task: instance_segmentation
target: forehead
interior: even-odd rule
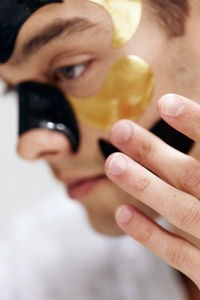
[[[12,54],[14,49],[17,36],[22,26],[31,15],[40,8],[46,5],[53,3],[62,3],[62,0],[1,0],[0,3],[0,61],[1,63],[5,63],[9,59]]]
[[[24,24],[32,15],[34,13],[41,8],[50,4],[57,3],[62,3],[69,4],[64,11],[69,16],[70,7],[75,5],[77,2],[82,4],[89,3],[104,9],[110,17],[114,28],[113,47],[117,48],[124,44],[132,37],[138,26],[140,21],[142,8],[141,0],[75,0],[73,1],[67,0],[4,0],[0,4],[0,63],[4,63],[8,61],[14,51],[18,34]],[[51,22],[52,18],[51,12],[46,19],[48,23]],[[58,16],[54,12],[53,18],[62,17],[62,14]],[[44,23],[40,18],[39,23]],[[89,14],[84,11],[84,15]],[[80,6],[84,8],[84,5]],[[50,5],[48,9],[49,12]]]

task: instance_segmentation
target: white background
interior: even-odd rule
[[[23,208],[25,208],[38,201],[42,201],[44,197],[46,198],[53,193],[59,192],[62,189],[60,184],[55,181],[50,173],[48,168],[45,163],[41,161],[32,163],[24,161],[18,157],[15,150],[18,136],[18,112],[17,97],[14,92],[6,96],[2,95],[3,87],[2,81],[0,83],[0,234],[2,234],[5,230],[15,214]]]

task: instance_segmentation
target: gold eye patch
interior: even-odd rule
[[[142,0],[90,0],[88,1],[93,2],[98,4],[104,8],[109,14],[112,20],[114,29],[114,35],[112,43],[113,48],[118,48],[122,46],[128,42],[134,34],[136,31],[139,25],[141,19],[142,9]]]
[[[116,63],[113,66],[107,75],[106,79],[100,92],[91,97],[85,98],[68,97],[69,100],[74,109],[79,120],[89,126],[97,129],[106,130],[108,129],[117,121],[124,118],[134,120],[142,114],[147,107],[152,98],[154,87],[154,78],[150,67],[143,59],[136,56],[128,56],[121,59]]]

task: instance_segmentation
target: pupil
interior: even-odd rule
[[[73,66],[69,66],[65,68],[63,69],[65,70],[63,70],[65,74],[69,76],[69,77],[72,76],[73,76],[73,70],[74,70]]]

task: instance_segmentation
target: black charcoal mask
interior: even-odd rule
[[[14,50],[17,36],[22,26],[32,14],[40,8],[48,4],[55,3],[62,3],[62,0],[0,0],[0,63],[4,63],[8,61],[12,54]]]
[[[79,142],[79,133],[76,120],[73,112],[65,96],[55,87],[35,82],[26,82],[20,84],[17,88],[19,95],[19,112],[20,116],[19,121],[19,133],[20,135],[34,128],[44,128],[50,130],[55,130],[60,132],[65,135],[71,144],[72,151],[74,152],[78,150]],[[56,3],[62,3],[62,0],[0,0],[0,63],[6,63],[12,55],[15,47],[17,37],[22,26],[32,14],[42,7],[49,4]]]
[[[69,103],[65,97],[60,90],[52,86],[35,82],[27,82],[20,84],[17,88],[19,95],[19,110],[20,116],[19,133],[20,135],[32,129],[37,128],[42,128],[50,130],[58,131],[65,135],[68,140],[70,141],[72,150],[74,152],[78,151],[79,141],[79,133],[77,123],[72,109]]]

